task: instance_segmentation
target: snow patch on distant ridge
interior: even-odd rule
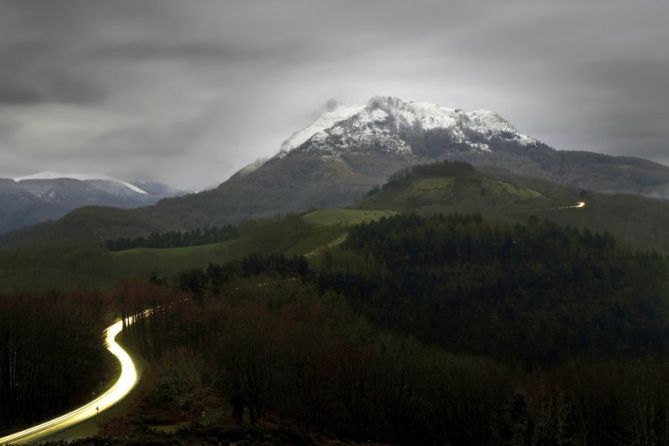
[[[128,182],[103,174],[79,173],[62,173],[47,171],[31,175],[14,178],[14,181],[19,182],[29,180],[43,180],[66,179],[72,179],[82,181],[93,181],[97,180],[113,182],[120,184],[137,193],[142,194],[148,194],[146,191]]]

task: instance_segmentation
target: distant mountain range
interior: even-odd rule
[[[0,179],[0,233],[6,232],[41,222],[60,218],[74,209],[91,205],[111,206],[121,208],[134,208],[154,204],[163,198],[183,194],[183,192],[160,183],[152,182],[141,182],[134,184],[120,180],[101,174],[67,174],[52,172],[43,172],[38,174],[10,179]]]
[[[346,206],[364,196],[372,187],[384,184],[393,173],[409,166],[443,160],[460,160],[479,166],[491,166],[581,189],[610,193],[634,194],[658,198],[669,198],[669,167],[638,158],[612,156],[587,152],[558,151],[530,136],[523,134],[497,114],[486,110],[472,111],[447,108],[431,103],[409,102],[393,97],[374,97],[361,107],[332,104],[315,121],[286,140],[277,155],[244,168],[216,188],[197,194],[163,200],[153,206],[131,211],[91,208],[76,211],[59,223],[62,239],[85,240],[144,234],[151,231],[178,230],[240,222],[244,220],[317,208]],[[37,234],[54,229],[37,228],[34,239],[45,240]]]

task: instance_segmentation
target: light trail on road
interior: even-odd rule
[[[582,201],[580,202],[579,202],[575,205],[571,206],[567,206],[559,208],[557,209],[567,209],[582,208],[586,207],[586,203]]]
[[[510,213],[512,214],[525,213],[542,212],[559,210],[576,209],[584,209],[587,205],[585,201],[579,201],[575,205],[556,207],[537,209],[523,210],[512,212]]]
[[[136,366],[129,354],[116,342],[116,338],[123,328],[123,321],[118,321],[104,330],[106,349],[119,360],[121,368],[121,373],[118,379],[112,387],[97,398],[81,407],[59,417],[5,437],[0,438],[0,445],[13,444],[22,444],[35,442],[87,420],[110,408],[124,398],[135,386],[138,380],[138,374]],[[132,323],[134,319],[130,318],[126,323]]]

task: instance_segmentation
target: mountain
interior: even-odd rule
[[[410,162],[441,159],[460,160],[475,164],[501,167],[515,172],[544,178],[558,183],[606,193],[630,193],[659,198],[669,198],[669,167],[638,158],[612,156],[588,152],[558,151],[536,139],[521,133],[507,121],[489,110],[467,111],[421,102],[408,102],[392,97],[373,97],[364,107],[340,107],[327,111],[312,124],[294,135],[284,144],[278,158],[292,157],[297,153],[319,154],[323,161],[334,160],[354,154],[384,154],[388,156],[404,156]]]
[[[167,200],[159,206],[186,226],[231,223],[250,218],[263,217],[279,213],[297,212],[312,208],[345,206],[365,194],[373,186],[383,184],[395,171],[408,166],[446,159],[463,161],[476,165],[492,166],[578,188],[610,193],[628,193],[669,199],[669,167],[636,158],[616,157],[594,153],[557,151],[538,140],[522,133],[497,114],[486,110],[472,111],[451,109],[428,103],[407,102],[391,97],[376,97],[360,108],[332,104],[311,124],[295,133],[285,141],[276,156],[243,169],[217,188],[187,199]]]
[[[447,109],[431,104],[407,103],[394,98],[374,98],[366,106],[350,107],[333,104],[311,124],[287,139],[276,156],[243,169],[215,189],[182,199],[166,200],[158,205],[155,211],[178,219],[186,227],[209,224],[217,225],[283,213],[298,212],[312,208],[345,206],[360,198],[373,186],[383,184],[391,174],[404,167],[445,158],[449,150],[454,153],[486,153],[492,151],[492,145],[504,145],[528,149],[539,144],[536,140],[518,132],[508,123],[492,112],[482,111],[469,112]],[[436,141],[450,140],[448,147],[436,146]]]
[[[347,206],[364,196],[369,189],[385,183],[394,172],[409,166],[444,160],[460,160],[479,166],[490,166],[582,189],[611,193],[623,193],[669,198],[669,167],[636,158],[616,157],[596,153],[559,151],[519,131],[499,115],[487,110],[469,111],[447,108],[432,103],[408,102],[394,97],[374,97],[366,105],[350,107],[332,102],[314,122],[290,136],[275,156],[265,161],[258,161],[241,170],[214,189],[182,197],[166,199],[153,206],[132,211],[118,212],[101,208],[77,210],[52,228],[36,228],[37,232],[12,236],[12,240],[30,238],[43,242],[52,238],[64,242],[142,235],[152,231],[177,230],[239,222],[243,220],[304,211],[315,208]],[[46,236],[57,232],[58,237]]]
[[[183,193],[160,183],[142,183],[134,184],[113,178],[103,174],[65,174],[53,172],[43,172],[38,174],[10,179],[0,179],[0,233],[6,232],[41,222],[60,218],[76,208],[93,205],[101,205],[122,208],[132,208],[154,204],[163,198]]]

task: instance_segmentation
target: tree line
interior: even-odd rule
[[[122,238],[105,241],[104,245],[107,250],[112,251],[119,251],[137,248],[172,248],[196,246],[218,243],[237,238],[239,235],[237,227],[230,225],[223,226],[199,228],[188,231],[173,231],[162,233],[153,232],[148,237]]]

